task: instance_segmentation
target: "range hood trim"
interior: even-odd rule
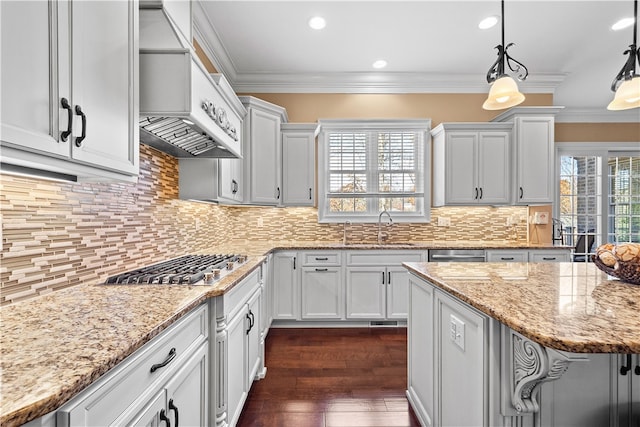
[[[173,37],[169,42],[170,47],[146,47],[141,47],[139,52],[141,73],[140,98],[140,111],[141,141],[175,157],[203,157],[242,158],[242,121],[246,114],[246,110],[223,76],[211,75],[197,56],[191,44],[186,41],[161,2],[153,2],[154,7],[140,8],[141,13],[154,31],[163,26],[168,26]],[[173,122],[178,134],[184,132],[184,138],[171,138],[166,140],[152,129],[143,128],[145,120],[160,123],[169,122],[169,118],[181,119],[194,124]],[[198,150],[184,149],[193,140],[198,140],[200,145]],[[201,152],[201,144],[207,144],[206,138],[213,142],[211,149]],[[197,138],[198,133],[206,134],[205,138]],[[175,48],[176,42],[182,46]]]

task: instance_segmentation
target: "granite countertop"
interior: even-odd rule
[[[411,272],[543,346],[574,353],[640,353],[640,324],[638,312],[640,308],[640,286],[625,283],[618,280],[608,280],[608,276],[589,263],[404,263],[405,267]]]
[[[344,250],[465,248],[472,249],[540,249],[563,248],[546,245],[533,245],[522,242],[505,243],[495,242],[471,242],[435,243],[423,242],[375,244],[365,243],[344,245],[340,242],[306,241],[279,241],[265,242],[239,241],[205,250],[198,253],[237,253],[250,255],[248,261],[212,286],[169,285],[159,286],[155,285],[145,286],[82,284],[36,298],[0,308],[0,320],[2,327],[0,337],[0,425],[6,427],[20,425],[55,410],[189,311],[209,298],[224,294],[260,264],[269,252],[277,250]]]

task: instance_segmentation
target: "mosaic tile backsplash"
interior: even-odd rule
[[[178,200],[178,160],[141,144],[140,175],[137,183],[92,184],[86,183],[62,183],[4,174],[0,175],[0,195],[2,251],[0,258],[0,306],[82,283],[99,283],[116,273],[193,252],[213,248],[230,240],[247,241],[314,241],[341,242],[344,228],[341,224],[318,224],[316,208],[231,207]],[[389,242],[437,242],[463,240],[486,241],[526,241],[526,225],[505,226],[507,217],[527,215],[526,207],[495,207],[459,208],[432,208],[432,217],[445,216],[451,219],[451,227],[438,227],[432,224],[393,224]],[[350,226],[348,236],[351,241],[376,242],[378,227],[374,224],[355,224]]]

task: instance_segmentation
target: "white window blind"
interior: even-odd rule
[[[429,122],[419,121],[374,122],[370,121],[332,124],[321,121],[321,127],[326,126],[321,135],[322,152],[319,177],[322,189],[319,201],[319,218],[321,222],[338,222],[346,220],[365,222],[375,221],[379,212],[385,209],[394,215],[395,220],[422,222],[428,221],[430,199],[425,192],[427,177],[426,169]]]

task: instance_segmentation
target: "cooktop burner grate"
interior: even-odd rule
[[[203,280],[205,272],[211,272],[215,269],[225,269],[228,262],[236,262],[238,259],[238,255],[215,255],[187,255],[177,258],[109,277],[105,283],[108,284],[192,284]]]

